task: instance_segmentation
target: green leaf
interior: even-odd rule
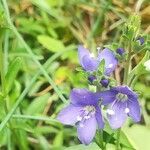
[[[143,58],[135,68],[130,72],[129,76],[128,80],[129,79],[130,82],[135,74],[137,76],[144,74],[146,72],[145,69],[144,65],[145,61],[147,61],[149,59],[150,55],[148,51],[147,51],[144,57]]]
[[[8,69],[8,71],[5,77],[6,83],[6,87],[7,93],[11,90],[14,83],[14,81],[22,65],[22,59],[19,57],[18,57],[14,60],[13,61],[10,65]]]
[[[53,52],[57,52],[65,49],[65,47],[62,41],[52,38],[46,35],[39,35],[37,38],[39,43],[44,47],[50,51]]]
[[[91,143],[90,145],[86,146],[82,144],[74,146],[69,147],[64,149],[65,150],[85,150],[83,149],[88,150],[101,150],[96,143]]]
[[[61,131],[58,133],[57,134],[54,140],[53,145],[58,147],[63,145],[63,131]]]
[[[150,146],[150,140],[149,142],[150,136],[150,129],[145,127],[146,126],[139,125],[135,125],[129,128],[125,128],[124,130],[130,139],[132,139],[132,140],[134,143],[136,147],[136,150],[149,150]]]
[[[135,150],[136,149],[134,145],[133,144],[132,140],[129,138],[124,130],[121,130],[120,133],[120,143],[123,148],[126,148],[130,150]],[[110,144],[114,144],[117,139],[116,133],[117,132],[113,131],[112,130],[108,124],[106,122],[105,128],[104,141],[108,144],[106,145]]]
[[[130,138],[128,138],[127,134],[121,130],[120,135],[120,143],[124,145],[123,146],[130,149],[131,150],[136,150],[136,149],[132,142]]]
[[[55,71],[55,76],[53,77],[57,80],[62,80],[67,78],[71,73],[70,69],[67,67],[62,67],[58,68],[56,72]]]
[[[29,114],[36,115],[41,113],[45,110],[44,109],[46,106],[48,102],[48,100],[50,96],[50,95],[48,92],[47,94],[40,96],[33,101],[29,106],[27,109],[26,113]]]
[[[100,74],[104,74],[105,70],[105,60],[103,58],[99,65],[98,70],[98,71]]]

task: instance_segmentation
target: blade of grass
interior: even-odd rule
[[[22,36],[21,36],[12,22],[10,18],[10,15],[8,7],[6,0],[2,0],[3,6],[4,6],[4,10],[6,17],[6,19],[10,27],[16,36],[20,41],[27,51],[31,56],[32,58],[39,67],[42,72],[42,73],[54,89],[55,91],[63,102],[65,103],[67,101],[58,88],[52,79],[47,73],[46,71],[41,64],[37,59],[32,51],[32,50],[24,40]]]
[[[4,73],[6,74],[8,67],[8,51],[9,45],[8,47],[9,43],[9,32],[7,31],[5,32],[4,43],[4,66],[5,66],[4,70],[5,68]]]
[[[59,123],[57,120],[49,117],[43,116],[38,116],[24,115],[13,115],[13,118],[18,119],[25,119],[38,120],[39,122],[39,120],[43,121],[54,122]]]

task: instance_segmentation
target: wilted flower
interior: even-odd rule
[[[104,126],[103,120],[102,118],[101,111],[98,105],[99,98],[98,96],[99,94],[91,92],[86,89],[73,89],[70,95],[70,99],[71,101],[70,105],[63,109],[59,114],[57,119],[62,123],[68,125],[76,125],[77,127],[77,131],[79,140],[84,144],[88,144],[91,142],[95,135],[97,126],[100,128],[103,128]]]
[[[114,55],[112,51],[106,48],[103,51],[99,52],[98,53],[98,57],[94,56],[94,54],[89,52],[89,50],[80,45],[78,48],[78,52],[79,58],[80,63],[84,70],[85,69],[87,71],[92,72],[97,70],[100,62],[104,59],[105,61],[105,74],[108,75],[114,71],[118,62]]]
[[[129,87],[125,86],[117,86],[119,87],[115,87],[109,90],[105,91],[101,93],[100,94],[103,101],[102,104],[104,105],[108,105],[107,114],[108,120],[110,125],[113,129],[120,128],[123,124],[128,116],[130,116],[135,122],[139,122],[141,118],[140,107],[138,101],[138,97]]]

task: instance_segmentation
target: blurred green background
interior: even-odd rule
[[[99,46],[119,41],[123,24],[132,13],[137,12],[142,18],[141,32],[148,35],[149,39],[150,27],[150,0],[64,0],[8,0],[7,2],[9,7],[11,18],[18,31],[24,39],[27,44],[32,50],[36,57],[46,70],[47,74],[52,78],[63,94],[63,95],[67,100],[70,90],[74,87],[86,87],[87,83],[83,74],[75,70],[79,64],[77,56],[77,47],[79,44],[83,44],[94,51]],[[60,150],[66,147],[80,144],[77,138],[75,128],[71,127],[66,127],[54,120],[60,110],[65,106],[45,77],[40,73],[36,78],[31,88],[26,88],[29,90],[21,102],[10,121],[10,128],[4,128],[0,133],[0,149],[4,150],[8,149],[15,150],[27,150],[31,149],[40,150]],[[39,72],[39,68],[33,60],[31,55],[27,53],[24,46],[12,31],[9,29],[5,32],[4,39],[5,61],[6,71],[11,72],[11,66],[18,64],[19,67],[17,75],[11,74],[8,88],[9,110],[11,110],[16,102],[20,97],[23,90],[30,85],[33,77]],[[127,134],[137,148],[137,150],[150,150],[150,116],[150,74],[147,74],[140,77],[134,88],[139,94],[143,112],[142,119],[140,125],[134,125],[130,128],[125,129]],[[99,148],[93,145],[89,147],[72,147],[67,150],[79,150],[83,149],[98,150]],[[0,116],[1,122],[6,115],[4,112],[3,101],[0,101]],[[141,53],[134,58],[134,64],[138,64],[145,53]],[[113,149],[113,145],[110,145],[109,150]],[[14,60],[18,62],[17,64]]]

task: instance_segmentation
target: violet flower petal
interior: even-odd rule
[[[127,98],[133,98],[137,99],[138,97],[136,93],[131,90],[128,86],[119,86],[112,88],[112,90],[117,91],[119,93],[125,94],[129,97]]]
[[[141,119],[141,114],[139,102],[138,103],[137,99],[130,99],[128,102],[129,114],[128,112],[129,116],[134,120],[132,121],[139,122]]]
[[[84,48],[83,46],[79,45],[78,50],[78,54],[80,63],[83,68],[87,71],[93,72],[94,71],[97,69],[99,63],[97,59],[97,58],[91,56],[91,54],[88,49]]]
[[[71,103],[75,105],[83,106],[90,105],[95,105],[97,104],[99,99],[98,98],[95,93],[92,92],[86,89],[84,89],[74,88],[71,92],[70,97]]]
[[[112,51],[107,48],[106,47],[103,51],[99,52],[98,59],[100,61],[102,61],[104,58],[105,62],[105,73],[106,75],[110,75],[115,69],[118,63],[117,58],[116,60],[115,56]]]
[[[62,123],[68,125],[75,125],[75,124],[77,121],[77,116],[80,116],[81,112],[81,111],[83,107],[78,107],[80,106],[76,107],[78,106],[74,106],[71,104],[65,108],[58,114],[57,119],[58,120]]]
[[[107,116],[109,123],[112,129],[116,129],[121,127],[125,121],[127,117],[127,115],[125,111],[126,105],[124,101],[124,103],[120,101],[117,101],[114,105],[107,110]],[[110,113],[112,114],[108,113],[108,110],[113,112]]]
[[[85,122],[80,122],[77,127],[77,131],[79,140],[84,144],[88,145],[89,144],[90,144],[94,137],[95,136],[97,123],[95,116],[91,117],[90,119],[83,121]]]
[[[108,91],[105,91],[97,93],[97,97],[99,97],[99,99],[102,99],[102,105],[108,105],[108,104],[113,102],[114,101],[116,97],[117,91],[110,90],[106,90]]]
[[[100,108],[97,106],[96,109],[96,114],[95,114],[98,126],[100,129],[104,128],[104,122]]]

